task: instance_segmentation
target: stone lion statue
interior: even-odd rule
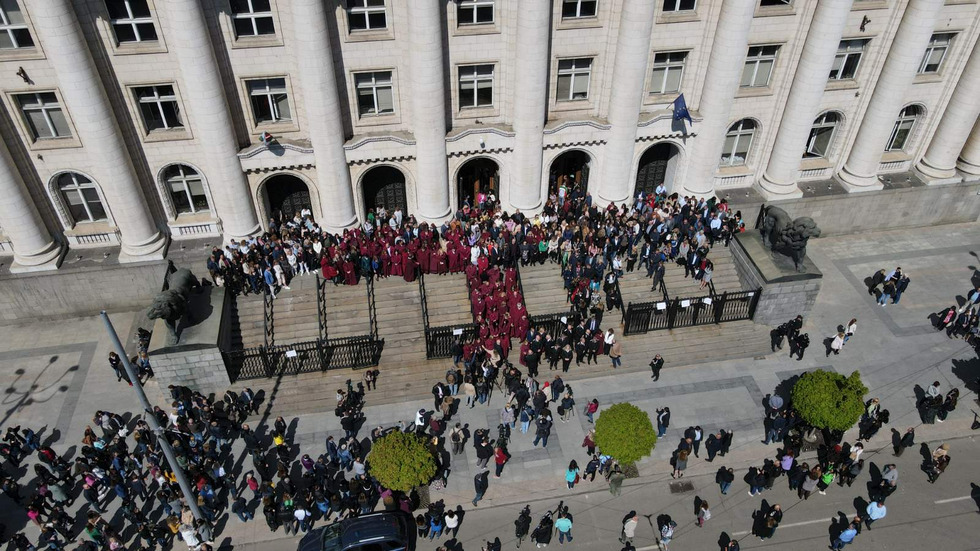
[[[189,269],[181,268],[172,274],[169,281],[169,288],[156,296],[147,311],[149,319],[163,319],[176,343],[178,339],[177,331],[177,324],[186,311],[191,291],[200,287],[200,283]]]
[[[810,237],[819,237],[821,232],[811,217],[802,217],[792,220],[784,210],[778,207],[771,206],[766,208],[761,231],[764,245],[774,253],[780,253],[792,258],[797,271],[803,272],[803,260],[806,254],[806,245]]]

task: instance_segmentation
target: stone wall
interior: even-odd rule
[[[152,354],[152,362],[155,378],[162,390],[171,384],[183,385],[206,394],[210,392],[222,393],[230,387],[230,381],[220,350],[216,346],[199,350]]]
[[[63,266],[59,271],[41,274],[3,274],[0,278],[0,324],[68,317],[95,315],[102,310],[113,311],[130,311],[146,308],[161,289],[167,264],[165,260],[151,263],[132,265],[94,265],[76,269],[69,266]]]
[[[759,258],[759,247],[761,240],[756,232],[750,231],[737,236],[730,248],[741,285],[745,289],[763,289],[752,321],[760,324],[776,326],[800,315],[806,317],[813,307],[821,286],[822,275],[816,274],[774,276],[771,267],[764,265],[768,259],[767,253],[763,252],[766,258]]]
[[[924,186],[893,190],[886,190],[786,200],[772,203],[786,211],[793,218],[808,216],[813,218],[822,232],[822,237],[906,227],[917,227],[978,221],[980,215],[980,181],[937,186]],[[747,228],[754,228],[762,203],[739,203],[733,197],[730,201],[734,210],[741,210]]]

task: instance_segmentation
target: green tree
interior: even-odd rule
[[[427,485],[435,474],[437,469],[434,455],[425,439],[416,435],[393,431],[374,443],[367,459],[370,472],[386,488],[406,492],[417,486]]]
[[[656,432],[647,413],[634,405],[627,403],[618,403],[602,411],[595,424],[595,440],[598,447],[604,454],[608,454],[625,466],[633,464],[640,459],[650,454],[656,444],[657,438]]]
[[[834,371],[816,370],[803,374],[793,387],[791,394],[793,408],[798,412],[804,421],[816,428],[844,431],[852,427],[860,418],[864,410],[864,395],[868,390],[862,382],[858,370],[846,377]]]

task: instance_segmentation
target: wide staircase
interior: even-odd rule
[[[370,334],[370,326],[369,303],[366,284],[362,281],[360,284],[351,286],[345,285],[336,285],[328,281],[324,286],[324,297],[326,309],[327,338],[332,339],[364,335]]]
[[[301,342],[313,341],[319,338],[319,326],[317,314],[316,276],[311,273],[307,275],[294,277],[290,282],[290,289],[280,289],[273,302],[274,314],[274,339],[276,345]]]
[[[234,299],[232,309],[232,338],[231,349],[252,348],[265,344],[264,335],[264,319],[263,296],[254,294],[246,296],[240,295]],[[237,316],[238,321],[236,332],[234,320]]]
[[[425,347],[423,323],[421,309],[421,297],[417,281],[410,283],[399,277],[389,277],[375,282],[375,299],[378,336],[385,341],[382,357],[382,364],[392,360],[404,363],[425,361]]]
[[[455,326],[474,322],[464,273],[457,274],[435,275],[425,276],[425,281],[428,314],[430,327]]]
[[[542,264],[529,265],[520,268],[520,274],[527,310],[531,316],[561,313],[571,311],[571,306],[567,301],[567,294],[561,274],[560,265],[549,262]]]
[[[741,291],[741,287],[730,251],[721,244],[714,247],[708,257],[714,264],[712,280],[716,294]],[[646,266],[626,274],[620,279],[620,288],[624,305],[628,306],[630,302],[646,302],[663,300],[661,289],[651,290],[652,279],[646,277]],[[708,288],[700,289],[700,282],[692,277],[684,278],[684,268],[675,262],[667,261],[665,265],[664,281],[670,298],[678,297],[682,298],[704,296],[709,294]]]

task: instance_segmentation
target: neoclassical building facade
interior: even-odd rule
[[[13,254],[15,272],[56,268],[65,248],[118,246],[120,262],[160,258],[169,239],[247,237],[263,230],[270,220],[308,207],[325,227],[335,232],[358,223],[374,206],[401,207],[422,220],[443,221],[467,198],[493,191],[506,208],[534,212],[562,182],[584,183],[599,203],[621,202],[662,183],[675,192],[703,195],[754,187],[768,202],[800,197],[807,184],[832,180],[849,193],[881,189],[883,174],[915,172],[920,180],[937,185],[980,177],[980,9],[974,0],[258,0],[0,0],[0,254]],[[674,119],[673,103],[682,93],[693,121]]]

